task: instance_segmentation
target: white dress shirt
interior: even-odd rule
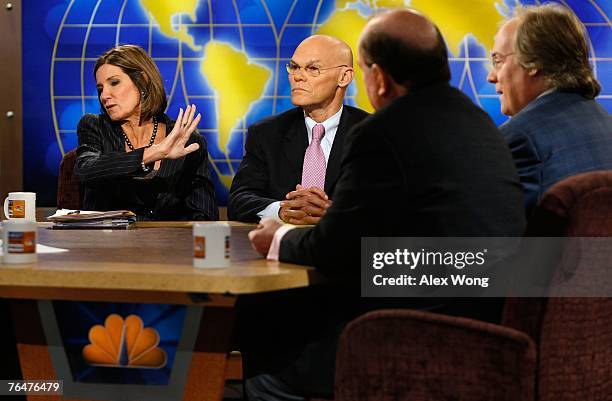
[[[326,165],[328,164],[330,154],[340,121],[341,115],[343,110],[343,106],[341,106],[340,110],[328,119],[320,123],[325,127],[325,134],[321,141],[321,147],[325,157]],[[265,208],[256,214],[261,218],[270,217],[280,221],[279,213],[280,205],[280,201],[277,201],[270,204]],[[312,141],[312,129],[318,123],[304,114],[305,123],[307,131],[309,146]]]

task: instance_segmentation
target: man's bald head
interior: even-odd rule
[[[353,55],[350,46],[344,42],[334,37],[326,35],[313,35],[303,40],[296,49],[295,53],[308,53],[312,59],[318,58],[320,61],[329,62],[335,65],[346,65],[352,68],[353,64]]]
[[[364,63],[369,66],[376,64],[389,74],[397,84],[408,85],[413,88],[422,86],[436,82],[448,82],[450,78],[450,70],[448,64],[447,49],[439,30],[429,19],[415,10],[407,9],[401,9],[379,14],[369,21],[360,38],[359,49]]]
[[[411,47],[423,50],[431,50],[438,44],[438,33],[434,24],[420,13],[415,10],[407,9],[404,9],[380,14],[371,19],[365,28],[362,35],[364,36],[369,33],[384,33],[389,36],[396,38]]]
[[[334,114],[341,108],[347,88],[354,76],[352,49],[344,42],[331,36],[323,35],[314,35],[303,40],[296,49],[288,65],[289,81],[291,88],[291,101],[295,105],[303,108],[309,117],[318,122],[323,121]]]

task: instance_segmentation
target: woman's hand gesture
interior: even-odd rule
[[[148,164],[163,159],[177,159],[186,155],[199,149],[199,144],[195,143],[185,146],[191,135],[195,130],[201,118],[200,114],[195,115],[196,109],[196,105],[189,105],[185,111],[181,108],[173,129],[161,142],[146,149],[143,158],[143,163]]]

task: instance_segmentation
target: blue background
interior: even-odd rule
[[[37,192],[38,206],[55,206],[58,167],[63,153],[77,146],[76,126],[83,113],[99,113],[99,106],[92,72],[96,58],[117,42],[138,44],[149,51],[161,70],[167,92],[170,97],[177,68],[177,55],[181,55],[188,93],[183,93],[180,83],[169,101],[168,114],[174,118],[187,99],[204,111],[200,131],[207,140],[212,164],[224,175],[236,170],[242,157],[246,127],[261,118],[281,112],[291,107],[284,65],[299,42],[325,21],[334,10],[335,0],[235,0],[238,16],[231,1],[211,0],[214,39],[241,47],[240,32],[244,34],[244,47],[250,61],[267,66],[278,79],[278,88],[274,90],[274,76],[269,82],[261,99],[256,102],[232,134],[227,157],[218,147],[214,93],[200,74],[201,54],[160,33],[158,27],[149,28],[149,19],[137,0],[51,0],[45,1],[23,0],[23,15],[24,190]],[[597,1],[569,0],[563,2],[571,7],[585,23],[593,45],[594,61],[598,78],[604,87],[598,101],[612,112],[612,28],[608,20],[612,12],[612,1]],[[450,59],[453,76],[452,82],[486,110],[498,125],[507,119],[500,113],[499,100],[493,85],[486,82],[488,55],[483,47],[468,34],[460,54]],[[200,46],[210,40],[210,28],[206,26],[188,26],[188,32]],[[201,0],[196,12],[197,24],[209,24],[208,0]],[[226,205],[227,191],[212,169],[219,205]],[[275,43],[272,27],[284,28],[278,50]],[[346,102],[353,105],[354,87],[349,90]],[[313,18],[320,5],[316,25]]]

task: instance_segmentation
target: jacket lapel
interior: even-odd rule
[[[302,109],[296,109],[295,118],[291,119],[285,128],[285,133],[283,136],[282,147],[286,160],[291,172],[295,175],[296,182],[301,182],[301,176],[305,151],[308,145],[308,138]]]
[[[342,158],[346,133],[352,125],[350,121],[349,113],[350,113],[346,105],[345,104],[340,120],[327,165],[326,172],[325,185],[324,189],[327,195],[332,192],[340,174],[340,165]]]

